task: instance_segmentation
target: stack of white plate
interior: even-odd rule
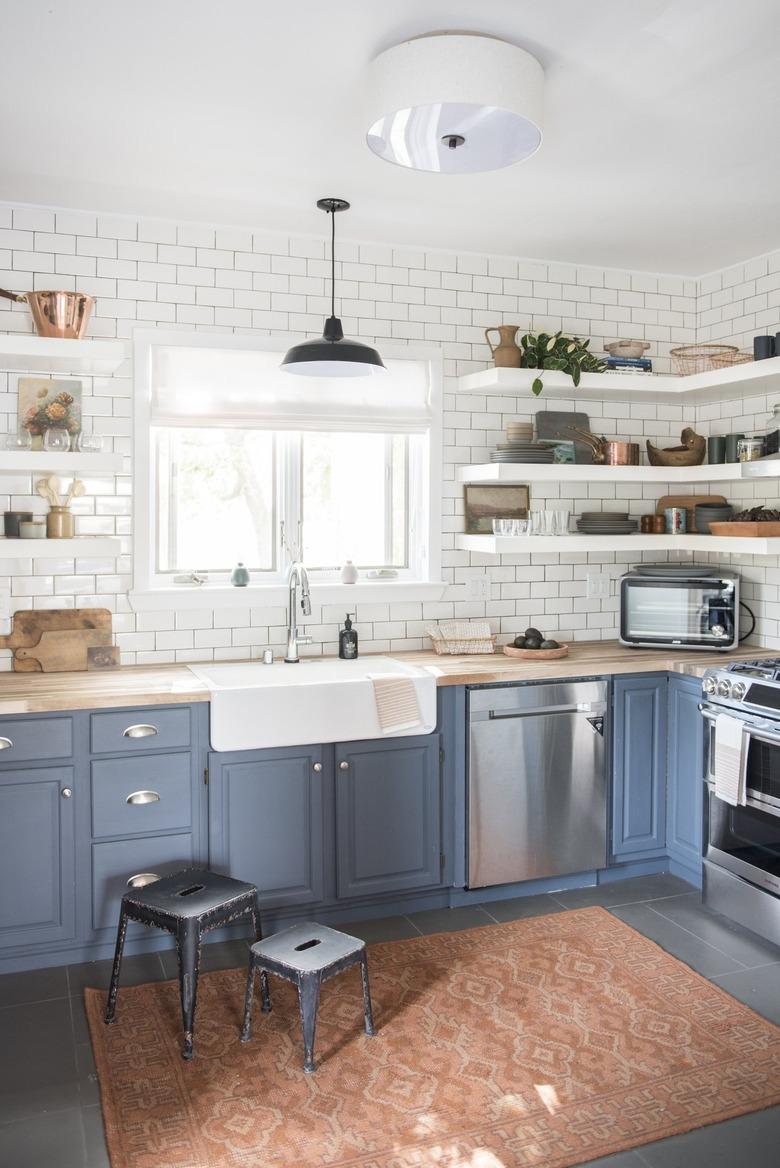
[[[612,535],[629,534],[635,532],[638,526],[637,520],[630,519],[627,512],[584,512],[577,521],[577,528],[582,534],[599,535]]]
[[[508,463],[552,463],[554,459],[554,449],[529,441],[512,441],[505,443],[499,444],[496,450],[490,453],[491,462]]]

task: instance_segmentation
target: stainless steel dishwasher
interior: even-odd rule
[[[607,757],[604,737],[608,682],[597,680],[470,689],[469,694],[469,840],[468,857],[469,887],[482,887],[601,868],[607,863]]]

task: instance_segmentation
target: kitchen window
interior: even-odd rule
[[[241,560],[250,570],[253,585],[283,585],[291,555],[299,552],[315,583],[338,583],[341,564],[351,558],[366,581],[369,573],[383,573],[383,580],[408,584],[432,582],[438,577],[439,504],[438,475],[440,436],[438,362],[432,354],[401,350],[385,355],[388,377],[331,379],[291,377],[277,368],[286,347],[283,340],[151,334],[136,338],[136,491],[135,592],[182,587],[175,578],[194,574],[208,577],[202,593],[215,586],[228,587],[231,569]]]

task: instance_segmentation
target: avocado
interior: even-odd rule
[[[542,640],[538,637],[530,637],[526,636],[525,641],[525,648],[531,650],[539,650],[542,646]]]
[[[526,639],[537,639],[541,642],[543,639],[543,634],[537,629],[533,627],[530,627],[525,630],[525,635]]]
[[[526,647],[526,639],[524,635],[519,635],[514,638],[513,644],[514,648],[518,649],[522,649]]]
[[[542,641],[541,646],[542,649],[556,649],[560,648],[560,644],[553,639],[549,639]]]

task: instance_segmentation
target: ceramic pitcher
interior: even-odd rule
[[[515,338],[520,326],[508,325],[494,326],[485,330],[485,336],[496,367],[511,368],[520,368],[522,351],[516,342]],[[499,343],[495,346],[491,343],[490,333],[499,333]]]

